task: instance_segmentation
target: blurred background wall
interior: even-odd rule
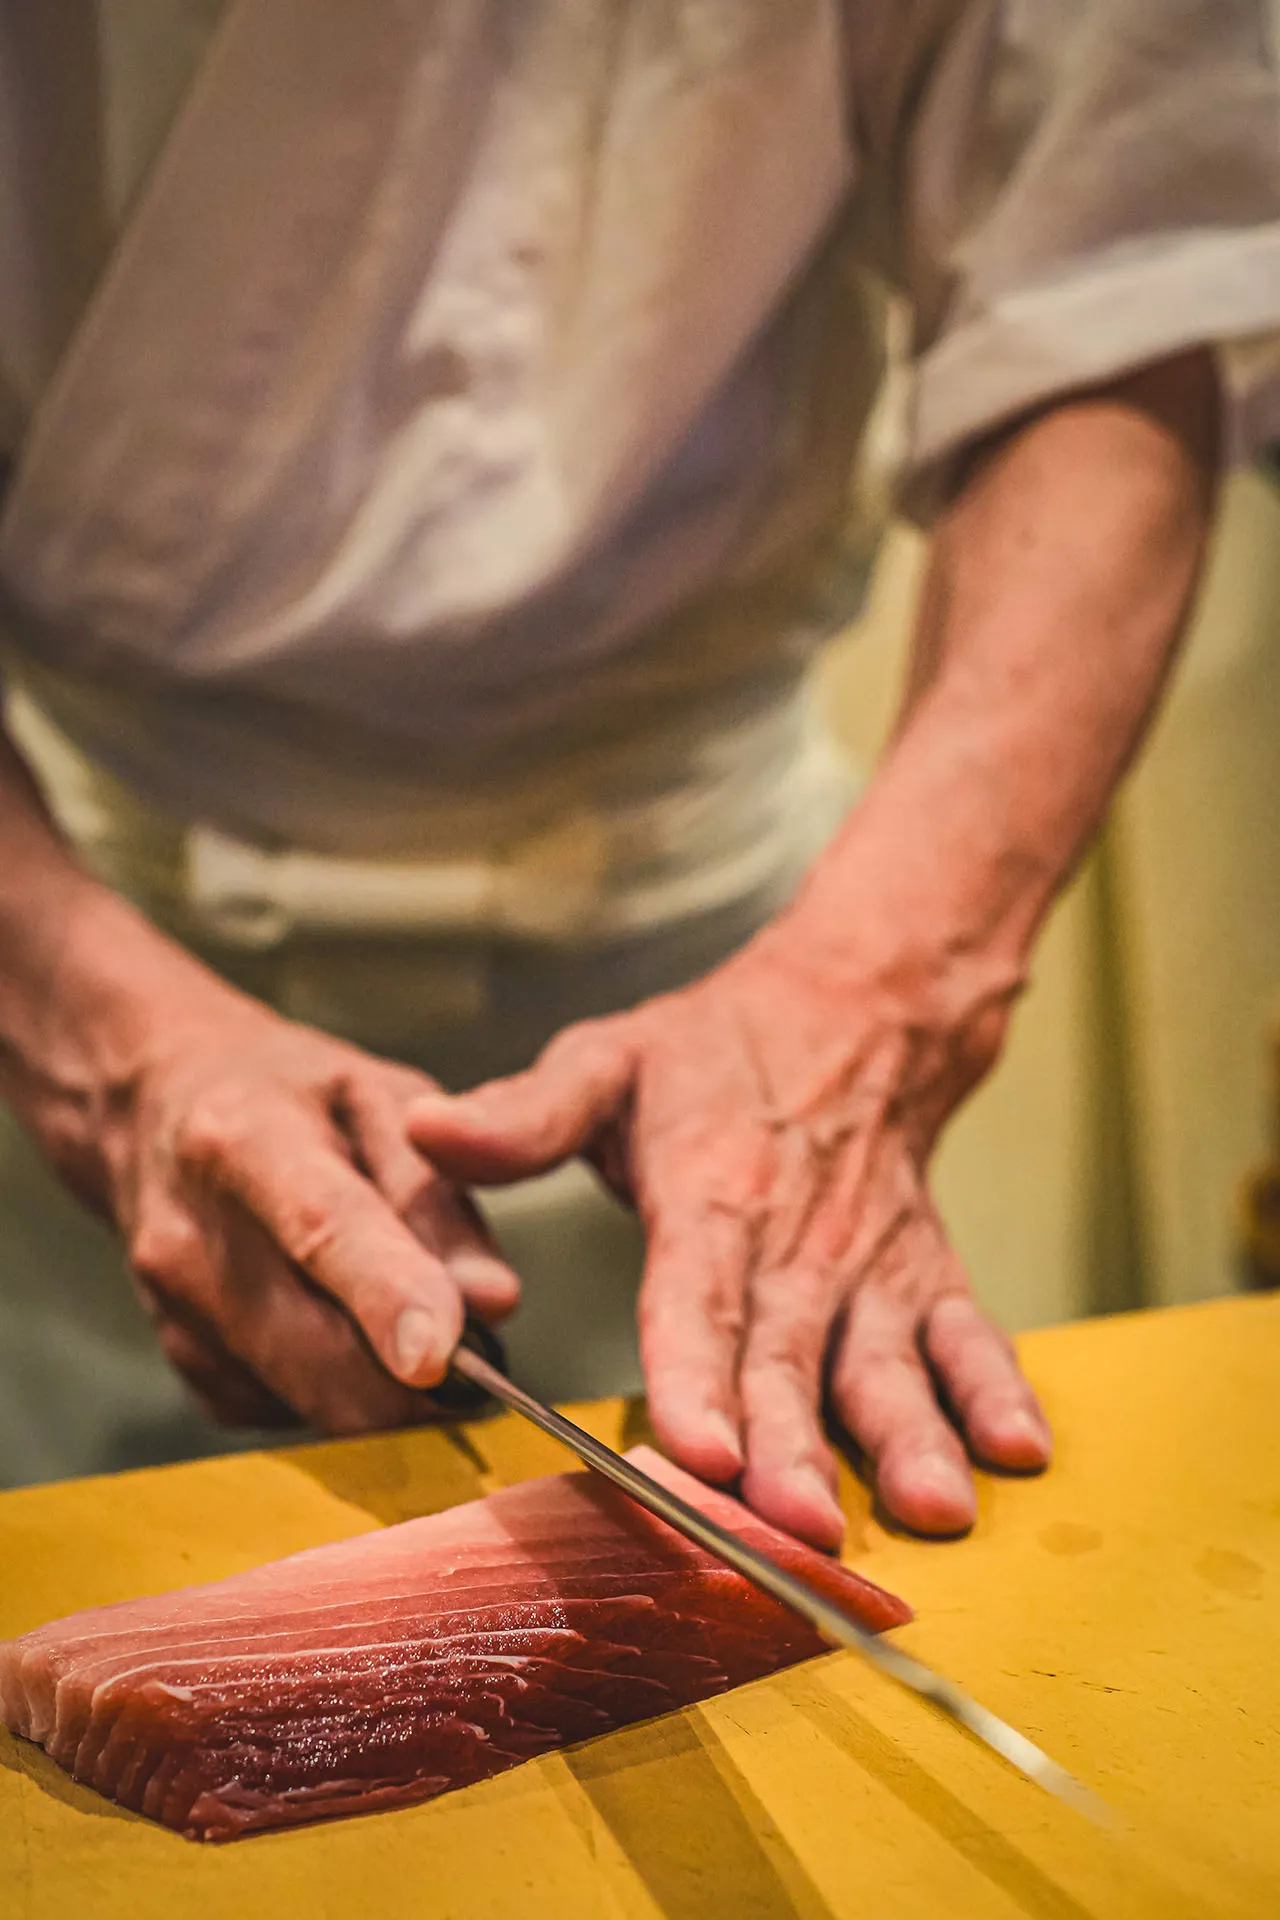
[[[1280,488],[1258,473],[1230,482],[1212,563],[1183,662],[1160,722],[1102,840],[1049,924],[1005,1060],[948,1134],[939,1156],[936,1183],[943,1212],[985,1302],[1008,1326],[1023,1327],[1120,1307],[1189,1300],[1230,1291],[1239,1281],[1234,1208],[1241,1177],[1269,1146],[1273,1123],[1264,1034],[1280,993]],[[894,709],[924,552],[918,535],[898,527],[882,552],[867,613],[832,652],[826,686],[841,734],[864,765],[874,756]]]

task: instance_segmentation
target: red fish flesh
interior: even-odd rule
[[[13,1732],[37,1742],[75,1778],[126,1806],[200,1840],[228,1840],[255,1830],[418,1801],[495,1774],[528,1758],[701,1700],[822,1651],[810,1626],[593,1475],[576,1472],[518,1485],[466,1506],[305,1552],[217,1583],[78,1613],[0,1645],[0,1711]],[[841,1601],[873,1631],[898,1626],[911,1616],[901,1601],[766,1525],[730,1497],[709,1490],[644,1447],[629,1456],[668,1486]]]

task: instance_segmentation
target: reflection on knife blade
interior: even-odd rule
[[[1098,1821],[1107,1817],[1102,1802],[1032,1741],[926,1665],[864,1628],[836,1603],[715,1522],[561,1414],[526,1393],[481,1356],[463,1346],[454,1353],[452,1366],[459,1375],[522,1415],[572,1450],[585,1464],[603,1474],[646,1509],[726,1563],[763,1590],[807,1619],[830,1645],[856,1650],[883,1672],[935,1705],[1032,1781]]]

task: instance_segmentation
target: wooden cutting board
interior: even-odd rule
[[[1267,1298],[1091,1323],[1028,1337],[1023,1357],[1059,1431],[1059,1464],[1041,1481],[983,1478],[979,1524],[966,1542],[932,1545],[891,1536],[871,1517],[864,1489],[846,1479],[850,1561],[911,1600],[919,1617],[901,1638],[1043,1744],[1115,1807],[1115,1826],[1097,1832],[846,1654],[835,1654],[684,1713],[546,1759],[426,1806],[212,1848],[183,1841],[71,1784],[40,1752],[0,1732],[0,1913],[4,1920],[254,1920],[414,1920],[614,1919],[785,1916],[1000,1920],[1190,1920],[1203,1915],[1280,1916],[1280,1302]],[[0,1637],[79,1607],[225,1575],[292,1550],[430,1511],[567,1463],[555,1445],[507,1417],[453,1434],[426,1432],[211,1462],[0,1494]],[[643,1436],[643,1413],[615,1402],[586,1409],[584,1423],[616,1446]]]

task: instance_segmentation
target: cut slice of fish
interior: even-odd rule
[[[422,1800],[495,1774],[534,1756],[701,1700],[825,1650],[808,1624],[591,1474],[576,1472],[523,1484],[444,1513],[308,1551],[218,1583],[75,1614],[0,1646],[0,1711],[13,1732],[40,1743],[72,1776],[122,1804],[199,1840],[226,1840],[261,1829]],[[877,1632],[910,1618],[903,1602],[763,1523],[730,1497],[706,1488],[645,1447],[628,1456],[666,1485],[828,1592]]]

